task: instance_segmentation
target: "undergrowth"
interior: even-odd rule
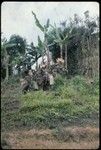
[[[5,112],[2,107],[2,116],[1,116],[3,120],[2,123],[2,129],[26,128],[35,127],[39,127],[39,128],[43,127],[54,128],[56,127],[64,121],[71,122],[76,119],[89,118],[94,115],[98,115],[99,113],[99,81],[98,79],[94,79],[92,83],[89,83],[87,79],[83,77],[79,76],[76,76],[70,79],[63,78],[59,75],[55,80],[55,84],[53,88],[53,90],[47,91],[41,91],[43,90],[37,91],[32,91],[24,95],[21,95],[19,100],[21,104],[21,107],[17,110],[19,111],[13,111]],[[15,94],[19,94],[21,92],[16,91]],[[19,90],[19,88],[16,89]],[[12,85],[14,84],[13,82]]]

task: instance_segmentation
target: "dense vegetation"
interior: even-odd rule
[[[73,75],[77,74],[82,75],[86,75],[92,78],[93,77],[97,75],[98,75],[99,69],[99,19],[98,17],[92,18],[90,17],[89,12],[90,11],[86,11],[85,13],[84,11],[84,19],[80,18],[81,17],[76,14],[74,14],[74,18],[67,21],[67,20],[63,22],[59,26],[55,25],[57,24],[51,25],[51,21],[48,19],[45,25],[41,25],[41,24],[37,17],[35,13],[31,12],[34,16],[35,23],[40,30],[44,34],[44,38],[43,42],[39,36],[38,37],[38,45],[36,46],[35,47],[33,42],[29,45],[27,44],[27,40],[22,37],[18,35],[11,35],[10,39],[7,42],[6,38],[2,38],[2,40],[1,45],[2,43],[1,52],[1,77],[4,79],[8,79],[10,74],[11,77],[13,75],[12,71],[15,64],[20,76],[21,70],[21,66],[24,70],[24,68],[29,68],[31,67],[33,63],[37,62],[38,59],[41,55],[42,57],[46,54],[48,58],[48,66],[50,65],[49,62],[49,51],[51,51],[53,56],[53,59],[56,63],[56,59],[60,57],[64,59],[65,63],[65,67],[68,71],[68,74]]]
[[[99,81],[96,77],[93,82],[94,83],[90,83],[86,78],[78,76],[76,76],[71,79],[64,79],[60,76],[59,76],[55,79],[56,81],[54,86],[54,90],[45,91],[43,92],[42,90],[38,91],[34,91],[30,92],[25,95],[21,95],[21,92],[19,88],[18,79],[11,79],[7,84],[6,82],[2,84],[2,116],[1,114],[2,120],[2,130],[8,130],[8,129],[12,130],[16,129],[37,127],[38,128],[54,128],[61,125],[70,124],[74,123],[75,124],[77,123],[82,125],[86,120],[87,119],[88,123],[90,119],[93,120],[92,125],[97,124],[96,119],[98,118],[99,112]],[[4,89],[8,87],[7,91]]]

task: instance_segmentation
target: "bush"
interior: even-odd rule
[[[54,89],[56,89],[60,86],[64,85],[65,80],[62,76],[58,74],[56,78],[55,79]]]

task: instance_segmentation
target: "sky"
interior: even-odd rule
[[[31,12],[35,12],[37,17],[42,25],[46,24],[47,19],[49,18],[51,24],[54,24],[55,21],[56,25],[65,20],[69,21],[67,20],[71,17],[72,19],[75,13],[77,13],[80,17],[84,17],[84,12],[88,10],[89,10],[91,18],[92,17],[100,16],[99,15],[99,3],[95,2],[3,2],[1,6],[1,32],[3,32],[3,36],[5,36],[9,41],[9,39],[12,34],[16,34],[21,36],[26,39],[28,43],[34,42],[34,45],[37,45],[37,40],[38,34],[43,40],[43,34],[38,27],[36,27],[35,23],[34,18]]]

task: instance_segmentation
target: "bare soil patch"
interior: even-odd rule
[[[99,146],[99,128],[89,127],[65,127],[65,128],[60,130],[62,130],[62,134],[61,132],[57,134],[57,136],[53,136],[56,134],[52,134],[54,133],[53,130],[48,129],[44,130],[41,129],[41,130],[32,129],[27,131],[24,130],[20,131],[21,130],[10,132],[3,132],[2,135],[2,139],[6,141],[6,143],[10,143],[8,145],[8,150],[10,146],[12,150],[13,149],[97,149]],[[6,145],[2,144],[2,148],[6,147],[5,146]],[[7,144],[6,146],[7,149]],[[66,132],[63,132],[64,131]]]

